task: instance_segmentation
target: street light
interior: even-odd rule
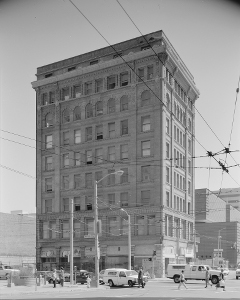
[[[221,242],[221,239],[220,232],[225,229],[227,228],[223,228],[219,230],[218,233],[218,266],[219,264],[219,250]]]
[[[97,197],[97,186],[102,180],[111,175],[117,175],[121,176],[124,172],[125,171],[119,170],[118,171],[105,175],[104,177],[97,181],[94,181],[94,208],[95,206],[94,212],[95,222],[94,220],[95,230],[95,268],[96,286],[98,289],[99,285],[99,266],[100,252],[98,238],[98,229],[97,231],[98,225],[98,216]]]
[[[131,270],[131,229],[130,216],[125,209],[121,208],[121,210],[125,212],[127,214],[128,218],[128,270]]]

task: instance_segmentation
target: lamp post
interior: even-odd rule
[[[121,208],[121,210],[125,212],[127,214],[128,218],[128,270],[131,270],[131,227],[130,216],[125,209]]]
[[[219,251],[221,243],[221,239],[220,232],[225,229],[227,228],[223,228],[219,230],[218,233],[218,266],[219,264]]]
[[[99,265],[100,253],[98,237],[98,214],[97,199],[97,195],[98,193],[97,188],[98,182],[99,184],[102,180],[111,175],[120,175],[120,176],[125,172],[121,170],[118,170],[118,171],[105,175],[104,177],[97,181],[94,181],[94,213],[95,237],[95,268],[96,286],[98,289],[99,285]]]

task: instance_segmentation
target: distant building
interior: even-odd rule
[[[74,198],[74,265],[90,271],[94,270],[94,239],[90,238],[93,234],[93,182],[108,177],[98,185],[98,203],[99,217],[102,221],[102,235],[100,239],[100,269],[117,266],[127,268],[127,214],[119,208],[122,208],[131,216],[132,256],[132,267],[137,268],[145,262],[145,267],[151,269],[153,251],[155,254],[155,276],[162,277],[169,262],[185,262],[193,259],[194,205],[194,161],[195,141],[194,137],[195,127],[194,104],[199,95],[193,77],[163,32],[159,31],[113,45],[115,52],[111,46],[37,68],[37,80],[31,84],[36,91],[37,121],[37,256],[38,268],[51,268],[63,265],[68,269],[69,241],[69,200]],[[120,168],[125,173],[120,177],[109,175]]]
[[[224,188],[219,191],[221,192],[217,191],[211,192],[217,195],[227,203],[229,204],[240,211],[240,188]]]
[[[220,255],[220,259],[215,259],[214,262],[216,265],[219,261],[220,266],[222,257],[229,261],[229,265],[236,266],[240,261],[240,211],[229,204],[207,189],[195,189],[195,222],[196,236],[200,236],[200,242],[198,245],[197,257],[200,259],[213,259],[219,255]],[[218,255],[218,249],[221,250]]]
[[[35,265],[36,261],[36,216],[32,215],[22,214],[15,214],[15,212],[10,214],[6,213],[0,213],[0,241],[1,239],[0,248],[0,259],[1,263],[9,265]]]

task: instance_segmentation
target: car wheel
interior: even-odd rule
[[[129,287],[133,287],[133,283],[130,279],[128,282]]]
[[[113,287],[114,285],[113,281],[111,280],[108,281],[110,287]]]
[[[8,279],[8,274],[9,276],[8,272],[6,275],[5,273],[5,279]]]
[[[217,276],[213,276],[211,280],[212,284],[217,284],[218,282],[219,281]]]
[[[238,280],[238,276],[236,276],[237,281]]]
[[[180,276],[174,276],[174,281],[175,283],[179,283],[180,281]]]

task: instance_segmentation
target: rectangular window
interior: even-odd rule
[[[109,76],[107,79],[107,88],[108,90],[113,89],[115,88],[116,84],[116,77],[114,74],[113,76]]]
[[[73,67],[70,67],[68,68],[68,72],[75,70],[76,68],[74,65]]]
[[[97,165],[98,164],[103,162],[103,149],[101,148],[97,149],[96,150],[96,159],[95,157],[96,160]]]
[[[53,169],[53,160],[52,156],[48,156],[50,157],[45,157],[45,167],[46,171],[54,170]]]
[[[128,133],[128,120],[125,120],[121,121],[121,135],[127,135]]]
[[[124,172],[120,177],[120,182],[121,184],[126,183],[128,183],[128,168],[124,168],[120,169]]]
[[[151,65],[152,66],[148,66],[147,69],[147,78],[148,80],[153,78],[153,66]]]
[[[49,223],[49,238],[52,239],[56,239],[56,222],[52,221],[50,222]]]
[[[191,153],[191,141],[192,140],[188,139],[188,152]]]
[[[74,98],[79,98],[81,95],[81,86],[79,85],[73,87],[73,92]]]
[[[81,165],[81,161],[80,152],[74,152],[74,165],[76,166],[80,166]]]
[[[49,95],[49,103],[51,104],[55,102],[55,92],[50,92]]]
[[[76,189],[80,188],[81,180],[81,178],[79,174],[75,174],[77,175],[74,175],[74,188]]]
[[[169,183],[170,183],[170,171],[169,167],[166,167],[166,182]]]
[[[127,207],[128,205],[128,192],[123,192],[121,193],[120,194],[120,206],[123,207]]]
[[[46,135],[45,137],[45,141],[46,149],[51,149],[53,146],[53,136],[51,135]]]
[[[148,235],[155,235],[156,233],[156,228],[155,224],[156,220],[154,215],[149,215],[148,217],[147,215],[148,227]]]
[[[103,177],[103,172],[102,171],[98,171],[96,172],[95,173],[95,181],[99,182],[97,181],[99,181],[101,182],[98,183],[98,187],[103,185],[102,184],[103,181],[100,181],[102,179]]]
[[[74,197],[74,211],[80,211],[80,197]]]
[[[63,226],[61,226],[62,232],[62,238],[64,238],[69,239],[70,235],[69,221],[63,221],[61,225]]]
[[[150,205],[150,190],[144,190],[146,191],[141,191],[141,204],[144,205]]]
[[[136,219],[136,227],[137,225],[136,231],[136,235],[144,235],[145,233],[145,221],[144,216],[137,216]]]
[[[192,165],[191,167],[191,162],[192,161],[188,160],[188,171],[189,175],[191,175],[191,171]]]
[[[52,192],[53,190],[52,182],[52,178],[45,178],[45,191],[48,192]]]
[[[80,221],[76,220],[74,220],[73,225],[74,234],[73,232],[74,238],[80,238],[81,236],[81,228]]]
[[[169,134],[170,134],[170,121],[167,117],[166,119],[166,133]]]
[[[86,153],[86,164],[90,165],[91,164],[93,163],[92,156],[92,150],[87,150]]]
[[[179,144],[179,129],[177,127],[177,141]]]
[[[92,173],[86,173],[85,176],[85,184],[86,188],[92,187]]]
[[[124,145],[120,145],[120,156],[122,160],[127,159],[128,159],[128,144],[122,144]]]
[[[109,138],[115,138],[115,122],[111,122],[113,123],[108,123],[108,128]]]
[[[188,181],[188,195],[191,195],[191,183],[192,182]]]
[[[92,210],[93,206],[93,200],[92,196],[86,196],[85,199],[85,203],[86,205],[85,210]]]
[[[109,217],[108,220],[109,230],[109,234],[110,236],[114,235],[112,236],[117,235],[117,236],[119,235],[119,231],[117,219],[116,217]]]
[[[108,194],[108,204],[111,208],[111,205],[115,205],[115,194]]]
[[[143,79],[144,81],[144,68],[139,68],[138,71],[138,80],[140,83]]]
[[[141,151],[142,157],[150,156],[151,155],[150,146],[150,141],[142,141],[141,144]]]
[[[88,95],[92,93],[92,82],[89,82],[85,83],[85,95]]]
[[[143,182],[147,182],[150,181],[150,166],[142,166],[141,169],[141,178]]]
[[[98,60],[93,60],[92,62],[91,60],[89,64],[92,65],[98,64]]]
[[[96,93],[104,91],[103,90],[103,79],[100,79],[96,80],[95,84],[96,92]]]
[[[67,88],[63,88],[62,91],[62,100],[68,100],[70,98],[69,95],[69,87],[65,87]]]
[[[166,193],[166,206],[170,207],[170,194],[167,190]]]
[[[69,199],[67,198],[63,198],[63,211],[65,212],[69,212]]]
[[[182,220],[182,238],[185,239],[186,239],[186,220]]]
[[[111,175],[108,176],[108,185],[115,185],[115,174],[112,174],[113,173],[116,171],[112,169],[113,170],[108,170],[108,174],[111,174]]]
[[[92,127],[87,127],[86,130],[86,141],[91,141],[92,139]]]
[[[96,127],[96,139],[98,140],[102,140],[103,138],[103,125],[99,125],[97,126]]]
[[[150,131],[150,116],[143,116],[141,119],[141,128],[142,132],[145,132]]]
[[[166,144],[166,158],[168,158],[169,160],[170,156],[170,145],[167,141]]]
[[[111,161],[115,161],[115,146],[112,146],[108,147],[108,160]]]
[[[64,168],[68,168],[69,166],[69,154],[63,154],[63,166]]]
[[[151,46],[149,45],[147,46],[145,46],[141,47],[141,51],[147,50],[151,48]]]
[[[63,145],[69,145],[70,142],[69,137],[69,131],[65,131],[67,132],[63,132]]]
[[[93,219],[89,219],[89,218],[85,220],[86,226],[86,235],[93,235],[94,233],[94,221]]]
[[[75,130],[74,133],[74,143],[76,144],[80,144],[81,142],[81,130],[79,129],[77,130]]]
[[[67,175],[68,176],[63,176],[63,189],[66,189],[64,190],[69,189],[69,176]]]
[[[128,223],[128,219],[122,218],[121,219],[121,234],[124,235],[128,235],[128,228],[129,224]]]
[[[129,78],[128,73],[129,72],[125,72],[121,74],[120,77],[120,82],[121,86],[127,86],[128,84],[128,76]]]
[[[47,101],[47,93],[43,93],[42,96],[42,105],[47,105],[48,104]]]
[[[47,199],[49,200],[45,200],[45,213],[51,213],[52,211],[52,199]]]

